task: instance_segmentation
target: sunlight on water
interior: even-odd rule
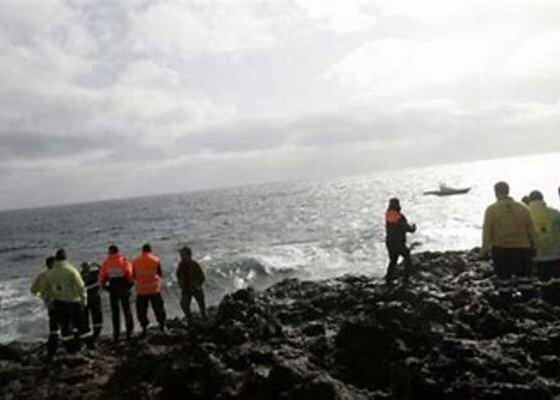
[[[547,155],[392,171],[382,171],[370,175],[315,182],[281,183],[175,195],[0,213],[0,341],[32,337],[44,332],[42,304],[27,293],[31,280],[42,268],[43,258],[61,246],[66,246],[77,265],[81,260],[101,261],[107,246],[115,241],[130,258],[144,242],[150,242],[163,261],[166,281],[165,297],[171,317],[180,315],[177,290],[173,272],[177,261],[177,249],[186,242],[193,248],[195,256],[207,270],[208,278],[206,289],[210,304],[215,304],[226,292],[250,285],[262,288],[288,276],[315,279],[352,273],[383,275],[386,264],[383,217],[388,198],[398,196],[409,221],[417,223],[419,231],[409,239],[420,244],[415,251],[469,249],[479,245],[483,211],[494,199],[492,187],[497,180],[508,180],[516,200],[533,189],[541,189],[550,205],[560,207],[557,191],[560,182],[555,165],[560,165],[560,154]],[[437,189],[440,182],[457,187],[471,187],[469,194],[449,197],[424,196],[423,192]]]

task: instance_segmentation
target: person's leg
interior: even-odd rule
[[[82,325],[83,319],[83,314],[88,312],[77,302],[69,304],[69,316],[72,335],[72,339],[69,345],[69,350],[73,353],[77,352],[80,348],[82,336],[80,334],[83,329]],[[82,339],[91,338],[91,334],[89,331],[86,338],[86,335]]]
[[[119,295],[114,289],[110,293],[110,304],[112,317],[113,333],[113,338],[115,341],[119,339],[120,333],[120,318],[119,299]]]
[[[190,290],[182,290],[181,295],[181,299],[180,304],[186,318],[189,320],[191,319],[191,313],[190,306],[192,298],[192,294]]]
[[[515,264],[516,284],[517,288],[521,293],[524,300],[527,300],[534,297],[534,288],[532,274],[533,263],[532,262],[532,251],[529,249],[516,249],[511,253],[515,260],[511,262]]]
[[[59,309],[60,311],[59,318],[61,330],[61,334],[60,338],[67,351],[71,353],[73,352],[73,346],[74,334],[71,322],[73,315],[72,316],[73,311],[70,306],[69,302],[59,302]]]
[[[47,345],[47,355],[46,360],[49,364],[53,359],[57,349],[60,331],[58,312],[59,312],[55,301],[55,303],[50,306],[48,310],[49,316],[49,335]]]
[[[121,296],[121,303],[125,319],[126,331],[127,339],[131,338],[134,328],[134,324],[133,317],[130,304],[130,291],[124,291]]]
[[[92,344],[95,344],[101,332],[103,324],[102,305],[100,296],[98,296],[91,300],[91,312],[93,327]]]
[[[152,308],[153,310],[161,330],[165,329],[166,315],[163,298],[161,293],[156,293],[158,294],[153,295],[151,299]]]
[[[149,322],[147,314],[148,310],[148,304],[151,296],[136,296],[136,309],[137,319],[143,331],[147,329]]]
[[[392,246],[387,245],[387,247],[389,258],[389,263],[387,268],[387,272],[385,278],[386,283],[388,284],[394,279],[395,273],[395,269],[398,261],[399,255],[400,254],[391,247]]]
[[[505,301],[510,302],[512,293],[511,280],[512,275],[508,264],[509,260],[509,256],[507,249],[497,248],[492,248],[492,258],[494,270],[496,275],[495,286],[498,295]]]
[[[200,313],[203,318],[206,318],[205,298],[203,289],[201,287],[196,289],[193,293],[196,300],[197,301]]]
[[[410,249],[404,246],[402,250],[401,248],[400,254],[403,258],[404,262],[403,281],[405,284],[408,283],[409,279],[413,272],[413,266],[410,253]]]

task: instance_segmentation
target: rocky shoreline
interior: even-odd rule
[[[386,287],[380,280],[364,276],[348,276],[322,281],[285,280],[260,293],[245,288],[225,297],[218,307],[211,309],[209,320],[187,327],[180,321],[170,321],[168,334],[150,331],[147,337],[116,345],[103,338],[94,352],[87,350],[78,355],[59,354],[51,365],[43,365],[44,349],[39,343],[0,345],[0,399],[9,399],[251,399],[560,399],[560,308],[535,299],[528,302],[504,305],[494,293],[491,280],[492,270],[488,262],[479,262],[472,252],[427,252],[413,256],[418,269],[409,287]]]

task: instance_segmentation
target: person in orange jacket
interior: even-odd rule
[[[125,256],[120,253],[117,245],[111,245],[108,250],[108,254],[106,258],[103,262],[99,274],[99,280],[102,286],[108,290],[110,295],[110,303],[112,316],[113,332],[113,340],[118,341],[120,334],[120,312],[119,305],[122,307],[125,320],[127,340],[130,338],[134,329],[134,324],[130,304],[130,290],[133,284],[132,266]]]
[[[404,259],[403,283],[407,284],[412,273],[413,266],[410,255],[410,250],[406,244],[406,234],[416,232],[416,224],[410,225],[401,210],[400,202],[398,198],[391,198],[385,215],[386,229],[386,245],[388,252],[390,261],[388,267],[385,279],[388,285],[394,279],[395,271],[399,257]]]
[[[136,306],[137,318],[142,328],[142,334],[145,335],[149,324],[147,313],[149,303],[151,305],[161,330],[165,332],[165,326],[166,316],[163,299],[161,293],[162,266],[159,258],[152,254],[152,249],[149,244],[145,244],[142,248],[142,252],[132,261],[133,275],[135,283],[137,297],[136,298]]]

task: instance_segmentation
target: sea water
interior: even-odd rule
[[[408,239],[417,243],[416,251],[467,249],[480,245],[482,219],[485,207],[494,200],[492,186],[498,179],[510,182],[513,197],[518,199],[533,189],[540,189],[551,206],[560,207],[557,188],[560,184],[560,154],[544,155],[390,171],[381,171],[366,175],[311,182],[278,183],[141,198],[0,212],[0,342],[35,339],[46,335],[46,314],[43,303],[28,292],[32,280],[44,267],[44,259],[62,246],[67,249],[70,260],[78,266],[82,261],[101,262],[109,245],[116,244],[131,259],[147,241],[162,260],[164,272],[164,296],[169,317],[180,317],[179,292],[174,274],[178,258],[177,250],[183,245],[188,244],[208,274],[205,288],[208,304],[216,304],[224,294],[250,285],[260,290],[284,278],[322,279],[348,273],[383,276],[387,264],[383,216],[389,197],[398,196],[408,220],[418,225],[418,231]],[[473,188],[468,194],[448,197],[425,196],[422,192],[436,189],[441,181],[450,186]],[[109,316],[105,315],[105,332],[109,332]]]

